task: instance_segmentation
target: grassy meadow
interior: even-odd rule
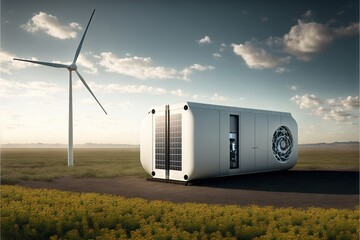
[[[294,169],[316,170],[354,170],[359,171],[359,151],[358,147],[339,147],[337,148],[299,148],[299,156],[297,164]]]
[[[103,148],[99,149],[87,148],[74,148],[74,166],[69,168],[67,165],[67,149],[31,148],[3,148],[1,151],[1,176],[2,184],[10,184],[17,183],[21,180],[43,180],[48,181],[60,177],[113,177],[128,176],[147,177],[140,163],[140,154],[138,148]],[[298,162],[294,169],[303,170],[359,170],[359,150],[355,147],[350,148],[300,148]]]
[[[121,148],[115,149],[104,148],[100,149],[86,148],[80,148],[74,149],[74,167],[67,167],[67,149],[59,148],[60,149],[38,148],[5,148],[1,150],[1,176],[2,184],[10,184],[19,182],[21,180],[42,180],[49,181],[55,178],[62,177],[107,177],[130,176],[146,177],[147,176],[140,164],[140,154],[138,148]]]

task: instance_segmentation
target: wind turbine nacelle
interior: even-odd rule
[[[77,65],[74,63],[72,63],[72,64],[68,66],[68,70],[72,71],[76,71],[77,69]]]

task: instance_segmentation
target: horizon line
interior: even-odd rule
[[[63,143],[2,143],[1,145],[0,143],[0,148],[52,148],[50,147],[57,148],[67,148],[67,144]],[[98,147],[107,148],[111,147],[115,148],[118,147],[122,148],[127,147],[131,148],[140,147],[140,144],[120,143],[82,143],[78,144],[74,144],[74,147],[79,148],[91,148]],[[360,142],[358,141],[337,141],[333,142],[327,142],[305,143],[300,143],[298,144],[299,146],[304,145],[319,145],[324,144],[328,145],[335,144],[359,144]]]

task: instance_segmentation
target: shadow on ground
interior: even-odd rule
[[[286,171],[256,174],[235,176],[193,181],[191,185],[216,188],[231,189],[253,190],[260,191],[283,192],[305,193],[326,194],[353,195],[359,195],[359,172],[355,171],[316,171],[294,170]]]

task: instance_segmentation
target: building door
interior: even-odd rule
[[[255,140],[254,144],[255,148],[255,170],[266,170],[267,168],[267,151],[268,147],[267,128],[267,115],[258,113],[256,114],[255,115]]]
[[[255,147],[255,137],[254,132],[255,128],[254,113],[243,112],[241,113],[240,136],[240,144],[241,142],[240,151],[240,160],[241,158],[240,166],[241,172],[251,172],[255,170],[255,153],[254,155]]]
[[[267,160],[268,140],[267,136],[268,120],[266,114],[256,113],[241,113],[240,141],[241,144],[240,149],[240,160],[241,158],[240,167],[242,172],[251,172],[256,171],[263,170],[267,169]]]

